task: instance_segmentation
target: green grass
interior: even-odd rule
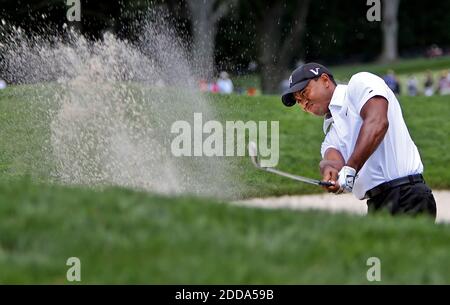
[[[272,96],[249,97],[241,96],[210,96],[222,123],[226,121],[279,121],[280,129],[280,155],[278,169],[314,178],[320,178],[318,167],[320,159],[320,144],[323,139],[322,120],[305,113],[298,107],[287,108],[282,105],[278,97]],[[41,108],[30,102],[34,88],[11,87],[0,92],[0,128],[3,134],[0,147],[0,180],[9,180],[28,175],[39,181],[48,181],[52,165],[46,157],[47,151],[43,149],[43,143],[49,140],[48,123]],[[404,96],[401,100],[404,116],[412,137],[419,149],[425,168],[425,179],[434,188],[450,188],[450,174],[448,170],[450,145],[448,139],[450,109],[447,97],[436,96],[429,98]],[[244,197],[314,193],[321,192],[320,188],[295,182],[272,174],[261,172],[254,168],[247,157],[229,157],[231,163],[230,170],[236,176],[240,186],[240,193],[235,196]]]
[[[49,85],[41,87],[27,86],[10,87],[0,92],[0,237],[0,283],[66,283],[67,259],[74,256],[82,260],[82,283],[146,283],[211,284],[226,283],[237,284],[358,283],[366,284],[367,259],[374,256],[381,259],[382,283],[450,283],[448,247],[450,240],[450,231],[447,225],[435,225],[426,219],[393,218],[385,216],[363,217],[312,212],[275,211],[245,208],[222,204],[212,199],[189,197],[165,197],[116,188],[101,190],[53,185],[49,176],[52,166],[43,147],[49,136],[48,122],[34,100],[35,90],[57,90]],[[323,137],[321,120],[304,113],[297,107],[285,109],[277,96],[248,97],[234,96],[211,96],[221,120],[266,121],[276,120],[280,122],[280,169],[319,179],[318,168],[320,143]],[[450,109],[447,98],[438,96],[431,98],[401,98],[403,112],[412,136],[419,148],[425,167],[425,178],[433,188],[450,188],[448,132]],[[317,187],[298,183],[254,169],[246,156],[231,159],[233,168],[242,175],[235,179],[242,187],[241,197],[312,193],[321,191]]]
[[[236,284],[259,284],[352,283],[370,284],[366,278],[368,257],[378,257],[381,261],[381,284],[416,283],[450,283],[448,247],[450,240],[449,226],[434,225],[427,219],[394,218],[383,216],[365,218],[346,215],[332,215],[316,212],[295,212],[283,210],[267,210],[244,208],[218,203],[211,200],[188,197],[169,198],[113,188],[98,192],[80,188],[71,188],[36,184],[27,179],[0,184],[0,283],[66,283],[67,262],[68,257],[78,257],[81,262],[81,283]]]

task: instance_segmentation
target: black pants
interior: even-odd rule
[[[412,215],[427,214],[431,216],[435,219],[436,217],[436,203],[431,190],[425,183],[417,183],[412,185],[410,184],[392,188],[372,198],[367,201],[368,211],[370,214],[379,211],[387,211],[393,215],[398,215],[405,214]]]

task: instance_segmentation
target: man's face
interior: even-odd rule
[[[294,93],[294,97],[301,108],[305,111],[314,115],[318,116],[322,116],[326,115],[329,111],[328,106],[330,102],[332,96],[332,92],[330,89],[331,81],[327,75],[323,74],[320,77],[310,80],[307,86],[302,90]]]

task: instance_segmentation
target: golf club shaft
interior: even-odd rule
[[[272,168],[261,168],[269,172],[295,180],[311,184],[315,185],[324,186],[330,186],[334,185],[330,182],[326,182],[314,179],[303,177],[295,175],[280,171],[276,169]]]
[[[249,146],[249,153],[251,160],[255,167],[259,168],[259,169],[263,170],[279,175],[295,180],[315,185],[324,186],[330,186],[334,185],[330,182],[327,182],[309,178],[304,177],[291,174],[272,168],[268,167],[261,167],[261,166],[258,159],[257,148],[256,143],[250,141]]]

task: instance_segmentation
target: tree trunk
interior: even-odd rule
[[[296,11],[289,36],[283,41],[279,40],[282,35],[282,29],[279,21],[282,17],[284,13],[285,7],[281,1],[273,3],[265,12],[258,25],[259,30],[261,77],[262,92],[269,94],[279,94],[282,82],[286,73],[293,69],[289,65],[296,56],[298,57],[296,53],[301,42],[305,27],[305,22],[309,6],[310,0],[299,1],[300,4]]]
[[[266,94],[280,94],[281,82],[286,73],[284,69],[280,68],[280,66],[272,62],[270,62],[261,64],[261,81],[262,91]]]
[[[195,65],[201,78],[210,79],[214,76],[214,54],[216,30],[216,25],[209,22],[208,17],[208,12],[203,8],[202,11],[198,12],[195,20],[193,24],[193,37],[192,54]]]
[[[214,61],[215,39],[218,21],[227,14],[231,6],[233,6],[239,0],[223,0],[220,5],[216,5],[217,0],[188,0],[189,9],[190,10],[193,36],[192,55],[194,63],[201,77],[210,80],[214,77]]]
[[[397,19],[400,0],[384,0],[382,10],[383,11],[382,18],[383,44],[383,49],[381,57],[381,62],[392,62],[398,58],[398,19]]]

